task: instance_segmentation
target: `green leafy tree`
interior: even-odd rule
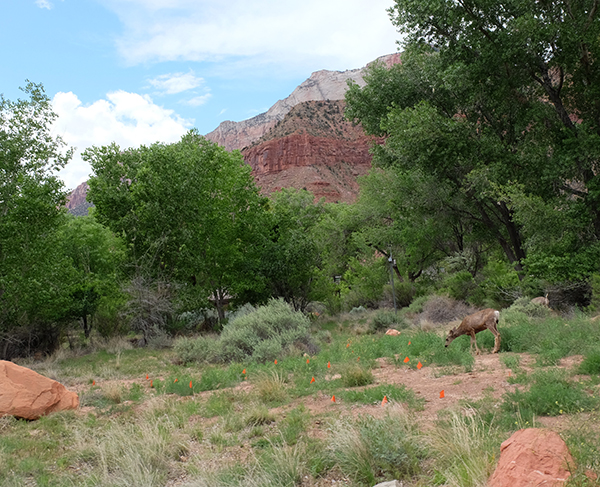
[[[499,245],[508,260],[520,271],[524,263],[532,268],[534,261],[563,260],[562,270],[554,273],[554,278],[569,277],[568,269],[577,268],[575,274],[588,273],[593,259],[572,259],[581,251],[591,248],[596,252],[600,223],[597,162],[599,153],[600,106],[597,102],[600,72],[596,67],[600,46],[600,26],[595,2],[533,2],[473,0],[467,2],[396,0],[390,12],[393,22],[406,37],[402,65],[387,71],[381,66],[373,68],[365,88],[352,86],[348,94],[349,116],[362,122],[369,132],[387,136],[385,145],[377,150],[377,164],[402,172],[418,170],[432,177],[460,201],[460,206],[448,205],[464,221],[482,229],[481,236]],[[529,245],[529,241],[541,225],[547,240],[558,244],[553,247]],[[568,245],[558,245],[562,231],[557,213],[570,220]],[[539,211],[535,220],[525,215],[533,203]],[[556,261],[553,269],[561,267]]]
[[[123,151],[116,145],[89,149],[84,154],[95,172],[90,181],[89,199],[96,205],[96,218],[126,240],[129,246],[130,257],[138,272],[146,272],[160,280],[168,279],[180,284],[179,294],[191,299],[192,306],[206,306],[210,297],[216,305],[220,319],[224,319],[224,305],[229,298],[251,284],[251,277],[244,273],[244,260],[255,243],[262,226],[260,218],[264,201],[259,195],[250,171],[238,151],[229,152],[199,135],[196,130],[192,130],[175,144],[156,144]]]
[[[295,311],[303,311],[311,300],[317,276],[322,263],[322,257],[317,230],[317,226],[324,213],[323,202],[314,203],[314,195],[308,191],[288,188],[272,194],[267,217],[270,230],[268,237],[264,242],[261,258],[260,273],[267,286],[266,290],[271,297],[282,298],[294,307]]]
[[[56,344],[66,298],[65,287],[70,277],[70,266],[56,249],[56,230],[64,217],[63,205],[66,197],[62,183],[54,174],[67,163],[72,154],[60,138],[51,135],[51,126],[56,116],[52,110],[50,101],[40,84],[28,83],[23,90],[30,98],[11,101],[0,95],[0,329],[3,345],[0,355],[6,357],[24,341],[47,350]],[[17,337],[15,329],[26,329],[25,336]]]
[[[86,338],[90,335],[94,315],[103,302],[114,298],[118,299],[120,267],[124,261],[125,251],[123,243],[107,228],[98,223],[90,216],[83,217],[70,217],[59,230],[58,235],[62,253],[69,258],[75,271],[71,284],[70,294],[72,298],[68,313],[73,317],[81,320],[82,329]]]

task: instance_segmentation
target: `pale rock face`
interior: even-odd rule
[[[8,415],[30,420],[34,420],[50,413],[64,410],[75,409],[79,407],[79,399],[76,393],[68,391],[62,384],[41,375],[30,369],[20,366],[8,361],[0,361],[0,417]]]
[[[322,70],[315,72],[286,98],[275,103],[268,111],[250,119],[239,122],[226,121],[221,123],[217,129],[207,134],[206,138],[230,150],[241,149],[250,145],[264,135],[295,106],[300,103],[308,101],[340,100],[344,99],[348,80],[354,81],[361,87],[365,85],[363,78],[366,68],[343,71],[334,71]],[[381,62],[389,66],[400,62],[400,53],[379,57],[375,62]]]

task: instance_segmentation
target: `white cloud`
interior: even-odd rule
[[[208,93],[205,93],[207,94],[197,96],[190,99],[184,102],[185,104],[196,107],[199,106],[204,105],[211,97],[212,99],[212,94]]]
[[[395,42],[399,37],[386,12],[391,0],[306,0],[302,2],[295,0],[258,0],[251,2],[238,0],[104,0],[116,12],[124,26],[124,32],[117,45],[120,53],[126,61],[132,64],[167,61],[223,61],[236,65],[242,60],[246,69],[253,70],[265,64],[271,67],[277,66],[279,72],[291,69],[304,72],[307,66],[330,69],[345,69],[361,67],[378,56],[397,51]]]
[[[49,10],[53,8],[53,4],[50,1],[46,0],[36,0],[35,3],[39,8],[44,8]]]
[[[68,188],[73,188],[89,178],[91,167],[81,159],[81,152],[92,145],[98,146],[107,145],[113,142],[124,148],[159,142],[171,143],[177,141],[191,127],[192,122],[181,118],[175,112],[156,105],[148,95],[142,95],[121,91],[107,93],[106,99],[98,100],[91,104],[85,106],[73,92],[58,92],[53,99],[53,108],[59,117],[53,127],[53,132],[61,136],[71,146],[76,147],[77,151],[72,161],[61,171],[60,176]]]
[[[192,71],[188,73],[175,73],[165,74],[149,80],[149,83],[162,94],[169,95],[176,94],[199,87],[204,83],[203,78],[196,77]]]

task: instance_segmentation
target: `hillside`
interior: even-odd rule
[[[370,169],[371,156],[368,152],[373,139],[366,136],[361,127],[353,125],[344,118],[345,101],[327,101],[309,101],[298,104],[278,123],[256,142],[241,151],[245,160],[252,168],[253,174],[263,194],[269,194],[285,187],[304,188],[314,193],[317,199],[324,198],[328,202],[351,202],[355,200],[359,190],[357,177],[366,173]]]

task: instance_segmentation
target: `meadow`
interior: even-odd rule
[[[63,349],[42,360],[22,360],[18,362],[62,383],[80,395],[80,408],[28,422],[10,417],[0,418],[0,487],[39,486],[186,486],[372,486],[385,480],[400,479],[405,486],[484,486],[497,464],[501,443],[520,427],[549,427],[562,435],[576,461],[567,486],[599,485],[592,477],[600,475],[600,323],[583,314],[559,315],[551,312],[540,316],[510,308],[502,312],[499,327],[502,338],[501,353],[492,355],[493,337],[487,330],[477,335],[482,356],[469,354],[469,338],[462,336],[444,349],[444,336],[450,326],[416,325],[404,314],[363,311],[331,317],[314,315],[309,325],[312,346],[302,343],[283,348],[276,358],[249,358],[239,361],[207,360],[206,349],[215,355],[214,337],[182,338],[161,347],[134,348],[128,338],[98,339],[80,350]],[[402,331],[399,336],[388,336],[382,332],[389,323]],[[205,351],[195,356],[195,346]]]

